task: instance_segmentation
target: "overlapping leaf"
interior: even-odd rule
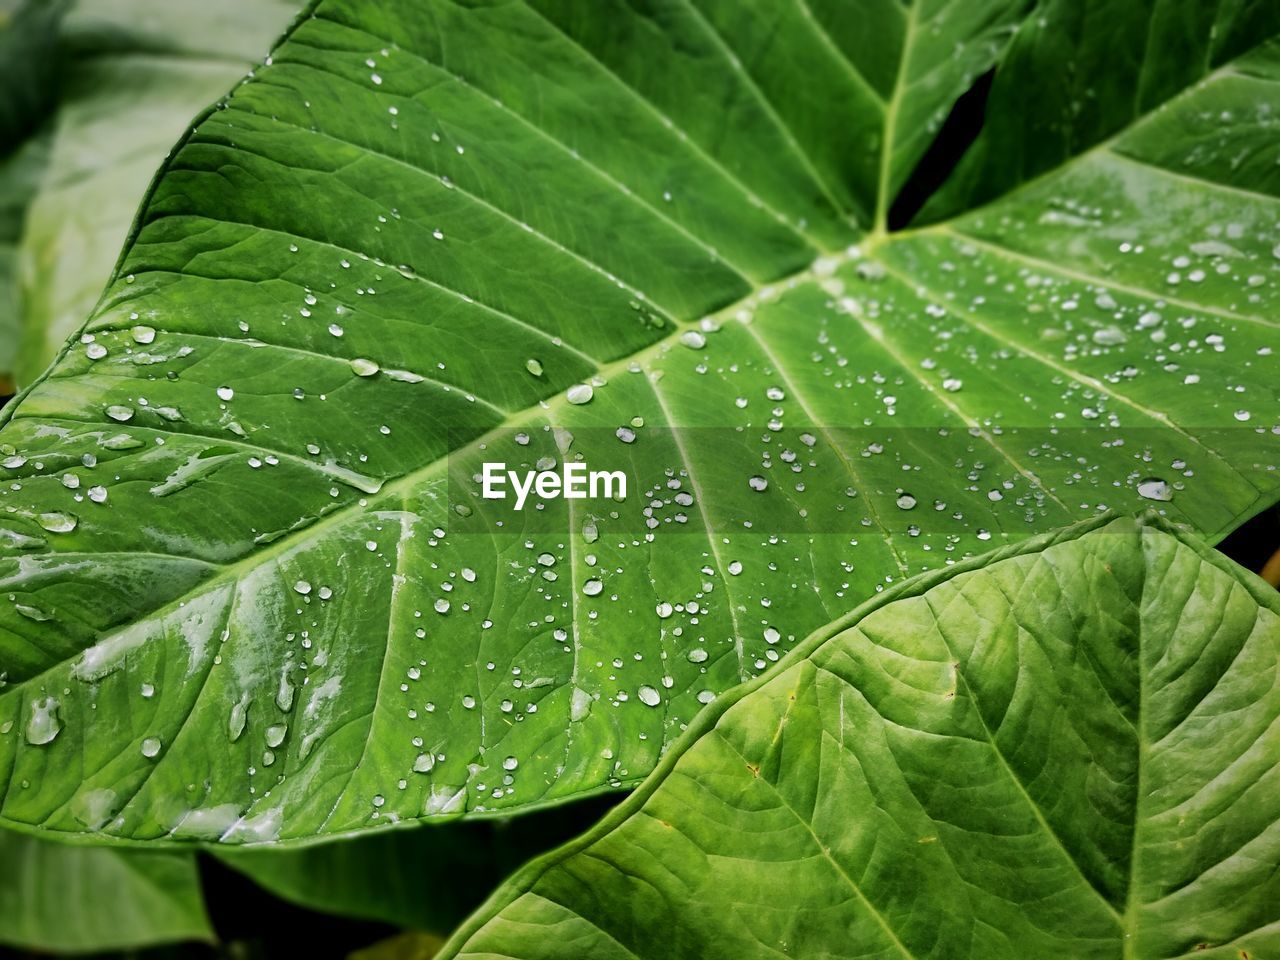
[[[1101,15],[1062,30],[1024,3],[649,2],[325,2],[298,24],[262,71],[187,136],[152,191],[115,279],[78,340],[5,416],[5,538],[0,759],[5,822],[134,838],[283,839],[345,832],[409,818],[507,811],[640,780],[703,704],[767,668],[798,640],[892,581],[1100,510],[1153,503],[1213,536],[1275,499],[1277,229],[1277,18],[1273,6],[1220,3],[1194,57],[1142,45],[1143,31],[1204,4],[1159,4],[1121,30]],[[1054,156],[995,186],[953,188],[959,204],[1027,181],[994,203],[920,230],[885,233],[886,210],[948,108],[982,70],[998,67],[992,97],[1059,88],[1073,55],[1096,64],[1100,44],[1121,44],[1158,82],[1127,108],[1081,126]],[[629,475],[625,502],[554,500],[515,513],[509,501],[480,501],[473,478],[484,460],[522,468],[573,460]]]
[[[1277,666],[1280,661],[1280,598],[1269,586],[1203,546],[1124,519],[1016,547],[986,564],[924,576],[829,628],[782,671],[710,711],[653,776],[595,829],[516,876],[462,929],[442,957],[744,958],[790,956],[917,958],[1263,958],[1280,947],[1280,816]]]
[[[37,89],[57,103],[56,118],[48,121],[48,164],[31,207],[18,218],[26,223],[20,246],[22,296],[8,316],[22,320],[22,345],[18,373],[22,386],[36,378],[93,307],[112,271],[138,203],[157,167],[194,116],[249,71],[287,25],[297,6],[278,0],[208,4],[156,0],[80,0],[69,13],[57,39],[57,50],[28,53],[52,77],[12,86],[15,95]]]
[[[204,909],[194,855],[177,853],[90,848],[44,841],[7,831],[0,831],[0,945],[57,953],[78,953],[116,949],[128,949],[181,941],[211,941],[214,936]]]

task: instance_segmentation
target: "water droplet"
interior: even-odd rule
[[[135,411],[130,407],[122,405],[111,405],[106,408],[105,412],[108,417],[119,422],[126,422],[132,419]]]
[[[159,738],[150,737],[143,740],[140,747],[140,751],[143,756],[149,759],[155,758],[160,752],[163,744]]]
[[[440,614],[447,614],[449,611],[451,606],[450,601],[443,598],[435,599],[433,606],[435,611]]]
[[[757,492],[762,492],[767,489],[768,485],[767,479],[758,475],[754,475],[748,479],[748,484],[751,489]]]
[[[679,339],[682,344],[692,349],[701,349],[705,347],[707,341],[705,335],[699,331],[695,330],[691,330],[683,332]]]
[[[278,748],[283,742],[287,734],[288,726],[284,723],[267,726],[264,737],[267,747],[273,749]]]
[[[917,499],[910,493],[903,492],[897,497],[896,502],[899,509],[906,510],[912,510],[917,504]]]
[[[349,361],[349,366],[356,375],[362,377],[370,377],[378,373],[380,368],[376,362],[366,358],[356,358]]]
[[[228,737],[231,742],[236,742],[242,735],[247,723],[247,716],[250,700],[250,693],[245,691],[231,709],[228,721]]]
[[[1174,491],[1170,484],[1160,478],[1148,477],[1138,483],[1137,489],[1141,497],[1151,500],[1167,502],[1173,499]]]
[[[589,714],[593,700],[590,694],[581,688],[575,687],[571,693],[570,714],[571,721],[578,722],[584,719]]]
[[[584,582],[582,588],[583,595],[592,596],[597,596],[603,591],[603,584],[601,580],[595,579],[589,579]]]
[[[656,611],[659,618],[665,619],[671,617],[674,611],[673,606],[667,602],[662,602],[657,604]]]
[[[312,590],[312,586],[308,581],[302,580],[295,581],[294,588],[295,592],[301,595],[305,596],[310,594]]]
[[[53,741],[62,729],[62,723],[58,713],[59,701],[52,697],[43,697],[32,701],[30,705],[30,715],[25,728],[25,735],[27,742],[33,745],[44,745]]]
[[[41,527],[49,532],[60,533],[70,532],[76,528],[78,521],[77,517],[71,514],[62,512],[47,512],[39,515],[38,520]]]
[[[536,377],[541,377],[544,371],[542,363],[538,360],[534,358],[529,358],[525,364],[527,371],[532,375]]]
[[[155,340],[156,334],[156,330],[151,327],[143,325],[136,325],[131,330],[131,335],[133,340],[137,343],[143,345],[150,344]]]
[[[1126,342],[1128,338],[1127,334],[1117,326],[1111,325],[1106,327],[1095,330],[1092,336],[1093,342],[1100,345],[1109,346],[1122,344]]]
[[[428,773],[434,768],[436,761],[435,755],[429,753],[422,753],[417,756],[413,764],[412,768],[415,772],[424,773]]]
[[[638,688],[637,694],[642,703],[651,707],[655,707],[659,705],[661,701],[661,696],[657,689],[651,686],[643,685]]]
[[[52,619],[51,615],[45,611],[33,605],[17,603],[14,608],[16,612],[26,618],[36,622],[46,622]]]
[[[217,388],[216,393],[219,398],[224,401],[230,401],[234,396],[234,389],[228,386],[221,386]]]
[[[568,388],[565,395],[568,402],[575,405],[582,405],[591,401],[594,392],[592,386],[588,384],[575,384]]]

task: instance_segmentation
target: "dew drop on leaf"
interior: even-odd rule
[[[70,532],[76,528],[78,520],[73,514],[55,511],[39,514],[38,521],[41,527],[47,531],[55,533],[65,533]]]
[[[1173,499],[1174,491],[1169,483],[1160,478],[1148,477],[1139,482],[1137,488],[1139,495],[1146,499],[1156,501],[1169,501]]]
[[[590,402],[594,394],[593,387],[589,384],[573,384],[566,392],[566,400],[571,404],[578,405],[582,405]]]
[[[25,729],[25,735],[27,742],[33,745],[44,745],[53,741],[62,729],[62,723],[58,713],[59,701],[53,697],[45,697],[32,700],[30,706],[30,714]]]

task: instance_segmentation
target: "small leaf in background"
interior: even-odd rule
[[[220,861],[247,876],[275,896],[307,908],[367,920],[377,920],[413,930],[447,935],[471,913],[501,881],[530,859],[571,839],[611,808],[611,798],[596,798],[529,813],[517,818],[409,826],[299,847],[280,847],[271,844],[249,847],[223,847],[214,854]]]
[[[266,65],[187,135],[159,175],[109,288],[64,357],[4,414],[0,618],[0,778],[31,786],[6,792],[0,818],[58,831],[152,840],[299,841],[416,820],[515,812],[640,782],[705,704],[766,671],[813,630],[901,579],[1111,509],[1151,507],[1216,539],[1277,499],[1278,144],[1280,6],[1172,1],[1117,19],[1102,0],[1069,27],[1016,0],[929,4],[701,0],[673,4],[323,0],[297,23]],[[1031,159],[998,182],[956,168],[956,216],[918,228],[887,232],[892,203],[955,101],[992,67],[991,99],[1039,98],[1064,135],[1050,150],[1033,124],[987,127]],[[475,478],[491,460],[521,469],[574,462],[627,474],[629,498],[542,501],[522,512],[479,496]],[[1084,83],[1122,108],[1060,95],[1077,61],[1098,67]],[[78,797],[111,796],[103,819],[77,818]]]
[[[20,332],[21,302],[18,287],[18,246],[21,239],[26,206],[34,194],[47,159],[51,134],[49,117],[57,89],[57,30],[66,5],[60,2],[31,0],[20,4],[0,3],[0,395],[13,393],[12,377]]]
[[[436,956],[443,943],[442,939],[435,935],[416,932],[408,932],[379,942],[366,948],[354,951],[348,955],[348,960],[429,960]]]
[[[1130,520],[1096,522],[912,581],[826,629],[776,673],[708,711],[645,784],[588,834],[521,871],[458,933],[441,957],[569,958],[942,957],[954,958],[1267,958],[1280,948],[1280,741],[1276,736],[1280,707],[1280,597],[1259,579],[1192,539]]]
[[[180,0],[78,0],[62,22],[56,41],[60,59],[48,52],[39,59],[48,71],[60,61],[61,70],[35,89],[60,90],[55,119],[49,122],[51,142],[39,189],[27,210],[20,248],[20,311],[22,333],[18,380],[23,385],[33,382],[92,309],[112,271],[139,204],[156,169],[196,115],[218,99],[262,59],[297,11],[297,4],[280,0]],[[5,346],[15,342],[11,335],[1,338]],[[26,83],[9,89],[30,89]]]
[[[193,854],[114,849],[57,843],[5,830],[0,835],[0,946],[19,947],[43,952],[64,953],[126,949],[180,941],[213,941],[213,936],[203,903]]]

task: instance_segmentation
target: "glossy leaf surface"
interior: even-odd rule
[[[1093,56],[1094,32],[1033,31],[1024,3],[638,2],[325,2],[299,23],[263,70],[187,136],[154,188],[107,295],[56,366],[5,413],[1,624],[0,761],[5,822],[137,839],[274,840],[344,833],[412,818],[502,813],[640,781],[702,705],[763,671],[806,635],[899,578],[1111,508],[1152,505],[1214,537],[1276,499],[1277,357],[1280,60],[1275,6],[1223,4],[1219,19],[1244,40],[1063,148],[1062,163],[989,204],[923,229],[885,233],[884,212],[952,102],[993,64],[1000,84],[1048,91],[1062,80],[1005,52],[1068,43]],[[474,480],[486,460],[522,469],[573,461],[628,475],[627,500],[483,501]],[[1167,54],[1134,46],[1154,72]]]
[[[914,958],[1262,958],[1280,948],[1280,814],[1277,667],[1280,657],[1280,594],[1211,549],[1124,519],[1014,547],[990,562],[916,579],[824,632],[780,672],[709,711],[645,784],[589,834],[521,872],[466,925],[441,957],[744,958],[791,956]]]

